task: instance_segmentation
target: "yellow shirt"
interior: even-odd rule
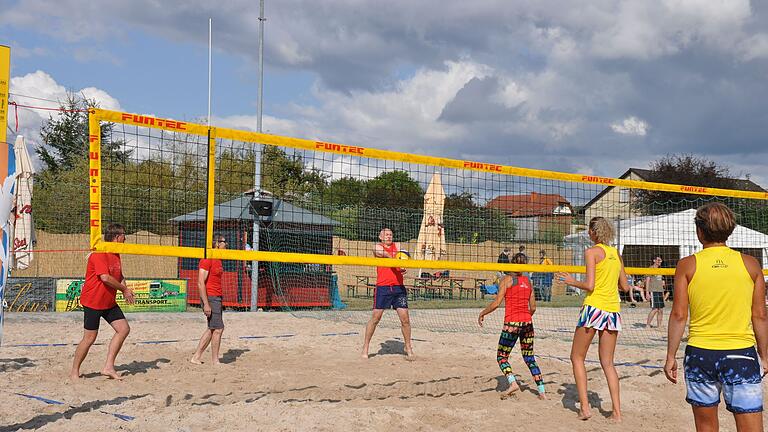
[[[690,313],[689,338],[688,345],[704,349],[721,350],[741,349],[754,346],[756,342],[751,320],[754,283],[747,270],[740,252],[735,251],[725,246],[706,248],[695,254],[696,271],[688,286],[688,294]]]
[[[602,244],[597,244],[605,253],[605,257],[602,261],[598,262],[595,268],[595,279],[594,290],[585,297],[583,304],[592,306],[606,312],[620,312],[620,300],[618,292],[618,280],[621,268],[621,263],[619,259],[617,250],[613,247]]]

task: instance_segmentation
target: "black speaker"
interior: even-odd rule
[[[273,202],[269,200],[255,199],[250,200],[249,211],[250,214],[256,216],[271,216],[273,209]]]

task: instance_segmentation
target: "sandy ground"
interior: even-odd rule
[[[665,348],[619,344],[616,357],[621,383],[624,422],[620,427],[608,420],[612,405],[597,359],[596,345],[590,351],[588,368],[590,400],[596,417],[584,423],[576,419],[576,391],[567,359],[570,345],[561,335],[541,333],[535,342],[539,364],[545,376],[549,400],[540,402],[531,389],[533,382],[516,348],[511,362],[524,390],[516,399],[500,400],[507,385],[495,362],[496,333],[441,333],[414,328],[416,361],[406,361],[398,328],[380,328],[374,336],[370,360],[359,359],[363,330],[358,324],[297,317],[287,313],[225,313],[226,330],[222,348],[224,366],[192,365],[188,360],[205,325],[201,312],[171,314],[129,314],[132,331],[116,363],[124,381],[108,380],[98,375],[112,331],[104,322],[97,342],[82,367],[85,378],[74,384],[67,380],[75,345],[81,336],[82,313],[7,314],[4,345],[0,350],[0,430],[83,431],[99,430],[154,431],[281,430],[433,430],[648,431],[655,430],[682,431],[693,430],[692,414],[684,399],[684,386],[668,384],[660,368]],[[736,430],[732,418],[721,406],[721,431]],[[487,318],[486,326],[497,327],[500,314]],[[540,318],[546,318],[547,310],[539,310]]]

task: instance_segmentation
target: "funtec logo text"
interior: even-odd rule
[[[590,176],[584,175],[586,176],[582,176],[581,180],[585,182],[597,183],[602,184],[614,184],[614,179],[612,178],[608,178],[597,176]]]
[[[136,124],[142,125],[164,127],[168,129],[179,130],[186,130],[186,122],[158,118],[147,116],[125,113],[123,113],[121,117],[123,121],[127,121]]]
[[[351,146],[339,144],[324,142],[317,141],[315,144],[315,148],[317,149],[336,152],[350,154],[355,154],[362,155],[364,151],[364,147]]]
[[[468,161],[464,161],[463,164],[464,168],[477,169],[482,170],[489,171],[502,172],[502,166],[500,165],[480,162]]]

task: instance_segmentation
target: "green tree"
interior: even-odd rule
[[[706,158],[698,157],[688,154],[672,154],[651,163],[650,174],[646,180],[651,182],[697,186],[728,189],[738,189],[739,180],[731,178],[730,169]],[[633,206],[643,213],[651,215],[662,214],[694,208],[702,204],[707,198],[701,195],[639,189],[634,191]]]
[[[360,233],[359,214],[359,206],[347,206],[347,207],[335,209],[329,213],[330,218],[340,223],[340,226],[335,227],[334,231],[334,235],[350,240],[359,240],[366,237]]]
[[[729,206],[736,214],[738,223],[749,228],[768,233],[768,202],[761,200],[657,191],[643,190],[634,190],[633,206],[642,213],[652,215],[671,213],[696,208],[708,202],[721,202]],[[651,174],[647,180],[652,182],[698,186],[713,188],[760,191],[755,185],[733,177],[729,167],[721,165],[709,159],[686,154],[680,155],[669,155],[651,163]]]
[[[316,168],[309,168],[305,167],[303,159],[300,155],[289,156],[284,150],[274,146],[264,146],[264,151],[262,157],[262,188],[268,190],[276,197],[289,200],[294,199],[298,200],[307,199],[311,196],[319,196],[325,187],[328,176]]]
[[[499,210],[480,207],[473,208],[452,208],[444,210],[444,223],[447,242],[482,242],[490,240],[501,242],[507,242],[514,238],[516,226],[512,220]]]
[[[370,207],[374,207],[416,209],[423,209],[424,192],[418,182],[411,178],[407,172],[403,171],[390,171],[380,174],[366,183],[364,204]]]
[[[475,202],[475,195],[471,193],[467,192],[463,192],[459,194],[455,193],[447,195],[444,204],[444,209],[473,209],[479,207]]]
[[[159,234],[170,234],[175,232],[175,225],[170,221],[174,217],[204,208],[206,203],[206,169],[195,164],[195,158],[189,155],[175,158],[176,166],[169,160],[164,160],[157,157],[137,162],[130,161],[123,163],[112,162],[104,165],[102,183],[103,222],[118,221],[124,224],[128,232],[144,230]]]
[[[337,208],[343,208],[362,204],[366,194],[366,181],[357,179],[352,177],[344,177],[330,182],[323,192],[322,197],[322,204]]]
[[[72,93],[68,93],[66,100],[60,104],[61,113],[56,117],[50,115],[48,120],[42,125],[41,134],[44,145],[37,148],[36,152],[45,165],[45,169],[53,171],[74,169],[80,160],[87,159],[89,147],[88,110],[98,106],[95,100],[79,97]],[[125,142],[113,137],[114,123],[102,123],[101,128],[101,138],[102,160],[110,159],[125,162],[129,157],[132,151],[123,149]]]
[[[255,152],[251,150],[236,151],[232,149],[228,149],[221,152],[217,159],[215,188],[216,194],[216,203],[226,202],[239,196],[244,192],[253,189],[254,183],[254,170]]]
[[[41,230],[52,233],[87,233],[89,229],[89,223],[88,188],[83,186],[87,178],[89,161],[85,158],[81,159],[73,161],[74,166],[68,170],[43,170],[35,176],[36,183],[33,196],[34,220],[35,228]]]

